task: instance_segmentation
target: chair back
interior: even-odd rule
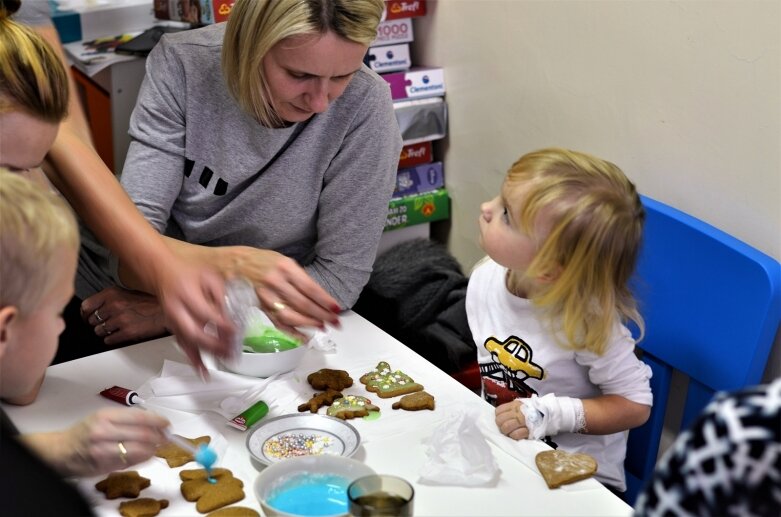
[[[654,403],[648,423],[630,432],[625,465],[628,489],[625,498],[631,505],[653,472],[661,438],[673,371],[678,370],[690,378],[680,426],[686,429],[717,391],[735,390],[745,386],[760,383],[781,317],[781,266],[777,261],[718,229],[680,211],[647,197],[642,197],[646,218],[643,245],[632,286],[646,324],[646,336],[638,345],[642,352],[642,358],[653,370],[652,386]]]

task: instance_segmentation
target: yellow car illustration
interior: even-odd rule
[[[503,342],[500,342],[493,338],[486,339],[484,346],[491,354],[495,360],[504,366],[517,376],[520,371],[523,375],[518,377],[539,379],[543,379],[543,371],[540,366],[532,362],[532,351],[528,344],[513,335]]]

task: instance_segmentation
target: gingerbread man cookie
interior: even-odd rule
[[[343,396],[341,392],[329,388],[326,392],[316,393],[313,396],[310,400],[298,406],[298,411],[303,412],[308,410],[312,413],[317,413],[318,409],[324,406],[329,406],[337,399]]]
[[[175,468],[186,464],[195,460],[192,453],[171,442],[158,447],[154,455],[165,459],[171,468]],[[193,445],[197,449],[200,444],[209,444],[211,439],[209,436],[203,436],[192,439],[179,436]]]

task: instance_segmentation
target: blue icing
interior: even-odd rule
[[[196,451],[194,457],[195,461],[203,466],[206,471],[208,480],[211,484],[215,484],[216,480],[211,475],[212,467],[218,458],[213,448],[210,447],[205,444],[201,444]]]
[[[268,505],[278,510],[304,516],[323,516],[347,513],[348,502],[346,492],[349,481],[343,476],[324,474],[312,475],[308,474],[292,479],[275,491],[267,501]]]

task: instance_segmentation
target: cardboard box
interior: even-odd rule
[[[431,68],[425,67],[416,67],[406,71],[383,74],[382,77],[390,84],[392,100],[400,100],[438,96],[443,96],[445,93],[444,73],[442,68],[436,67]]]
[[[414,38],[413,33],[413,26],[411,18],[404,18],[395,20],[388,20],[380,23],[377,30],[377,36],[370,46],[377,46],[412,42]]]
[[[445,138],[447,131],[447,105],[442,96],[415,100],[394,102],[394,109],[395,115],[402,135],[403,143],[407,145],[425,141],[430,141]]]
[[[407,145],[405,145],[400,153],[399,168],[408,168],[419,165],[432,162],[433,160],[432,149],[432,145],[430,141]]]
[[[426,14],[426,4],[425,0],[385,0],[386,5],[383,20],[391,20],[403,18],[408,18],[422,16]]]
[[[446,219],[449,217],[449,197],[446,189],[442,188],[430,192],[390,200],[389,209],[385,224],[384,231],[388,231],[413,225]]]
[[[364,60],[371,69],[379,73],[406,70],[411,67],[409,44],[405,43],[404,44],[390,45],[386,46],[370,47],[368,50]]]
[[[435,162],[428,164],[420,165],[416,167],[398,170],[396,186],[392,196],[394,198],[400,198],[405,196],[428,192],[435,190],[444,186],[444,179],[442,162]]]
[[[154,0],[154,16],[159,19],[182,21],[196,25],[206,25],[226,21],[236,0]]]
[[[134,32],[141,32],[154,24],[155,20],[150,9],[150,0],[126,0],[122,2],[97,4],[90,4],[71,9],[60,9],[58,4],[52,3],[52,21],[58,33],[59,39],[63,44],[78,41],[87,41],[99,38]]]

